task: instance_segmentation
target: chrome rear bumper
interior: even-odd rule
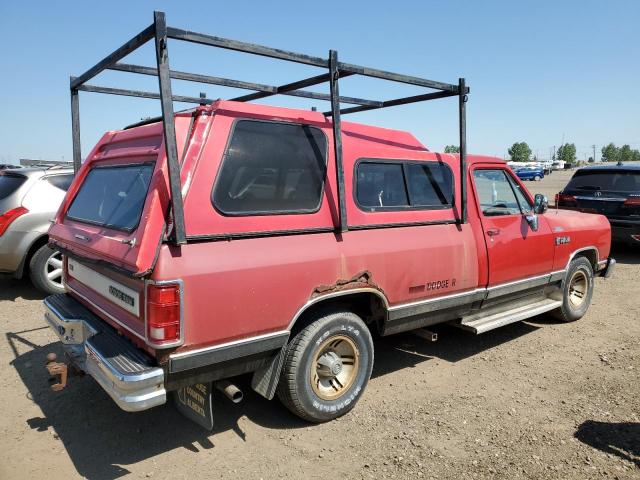
[[[73,298],[66,294],[58,294],[47,297],[44,301],[45,319],[59,337],[65,351],[77,367],[92,376],[111,397],[119,407],[126,411],[141,411],[166,403],[166,391],[164,387],[164,370],[154,365],[152,359],[122,337]]]

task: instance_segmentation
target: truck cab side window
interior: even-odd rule
[[[488,170],[479,169],[474,171],[474,179],[480,202],[481,210],[485,216],[519,215],[522,213],[515,193],[503,169]]]
[[[356,178],[355,187],[357,204],[364,211],[403,210],[409,209],[422,210],[449,208],[453,205],[453,175],[449,165],[433,161],[395,160],[377,161],[367,159],[356,164]]]
[[[362,162],[357,169],[357,200],[360,206],[368,210],[374,211],[378,208],[385,207],[407,207],[409,203],[404,179],[402,163],[384,163]]]
[[[451,170],[444,164],[432,162],[426,163],[420,164],[406,164],[407,184],[410,196],[412,206],[440,207],[451,206],[453,203],[453,179]]]
[[[507,175],[509,181],[515,193],[522,213],[524,214],[528,214],[533,212],[533,207],[525,194],[522,190],[521,186],[508,174]]]

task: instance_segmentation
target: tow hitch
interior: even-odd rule
[[[50,376],[49,382],[50,386],[53,391],[60,391],[66,387],[68,376],[68,365],[65,363],[56,362],[58,356],[54,353],[49,353],[46,358],[46,362],[45,366]]]

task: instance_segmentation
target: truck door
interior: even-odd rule
[[[554,250],[552,232],[543,215],[538,215],[538,228],[535,232],[527,219],[527,215],[533,215],[532,202],[524,188],[514,177],[510,171],[495,165],[487,166],[477,165],[473,171],[473,177],[488,254],[489,264],[489,287],[515,282],[519,282],[514,286],[509,286],[504,293],[511,293],[519,289],[520,282],[522,290],[545,283],[543,278],[534,279],[548,273],[552,270]]]

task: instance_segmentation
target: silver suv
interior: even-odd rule
[[[8,273],[20,279],[27,271],[33,284],[39,289],[48,293],[59,293],[64,291],[62,280],[62,255],[48,246],[48,232],[51,221],[54,217],[73,178],[73,170],[64,168],[35,167],[4,170],[0,170],[0,273]]]

